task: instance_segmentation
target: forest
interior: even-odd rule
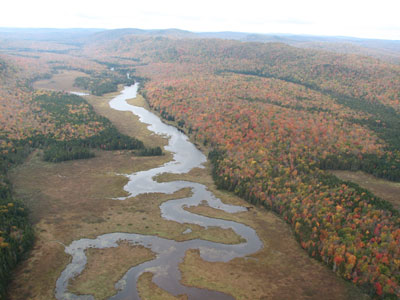
[[[38,103],[43,112],[50,118],[50,123],[56,126],[45,136],[39,135],[35,145],[40,145],[45,147],[44,156],[44,160],[53,162],[57,162],[74,159],[90,158],[95,155],[88,150],[91,148],[97,148],[105,150],[144,149],[143,142],[131,137],[121,134],[109,120],[95,113],[92,106],[85,100],[81,97],[75,95],[60,93],[51,93],[49,94],[40,94],[34,98],[34,102]]]
[[[399,214],[387,203],[345,182],[339,182],[319,169],[321,168],[363,170],[378,176],[398,180],[398,152],[390,152],[390,146],[382,146],[373,131],[347,119],[339,120],[333,117],[331,112],[289,109],[268,103],[250,102],[245,105],[241,99],[233,100],[241,92],[225,80],[223,84],[207,83],[213,86],[226,87],[227,92],[211,88],[212,96],[207,97],[201,88],[198,93],[189,90],[188,81],[175,81],[175,89],[147,85],[146,95],[154,109],[167,112],[178,120],[183,119],[198,141],[211,147],[218,155],[210,155],[214,166],[214,178],[220,188],[227,189],[257,205],[262,205],[278,213],[291,225],[301,245],[311,256],[324,262],[338,274],[362,287],[371,293],[388,299],[397,297],[399,278]],[[240,82],[245,89],[251,81]],[[258,91],[247,89],[247,93]]]
[[[313,257],[325,263],[337,274],[361,287],[373,296],[395,300],[399,294],[399,215],[392,205],[351,183],[343,182],[322,170],[327,169],[361,170],[389,180],[399,181],[399,138],[397,134],[399,118],[399,68],[374,59],[300,50],[283,45],[240,44],[232,42],[206,41],[177,42],[168,40],[167,52],[155,53],[153,65],[137,68],[137,73],[150,79],[141,90],[152,107],[167,119],[178,123],[199,142],[210,149],[210,158],[214,165],[214,178],[218,187],[231,191],[256,205],[261,205],[276,212],[291,225],[302,247]]]
[[[94,95],[99,96],[103,95],[107,93],[116,92],[119,84],[127,85],[128,86],[134,84],[135,80],[128,78],[126,74],[121,75],[121,74],[117,75],[113,74],[110,77],[109,72],[104,74],[95,75],[91,77],[76,77],[74,85],[77,87],[90,91],[90,93]]]
[[[32,235],[23,205],[12,198],[6,175],[8,168],[22,160],[34,148],[43,148],[45,161],[57,161],[93,157],[92,149],[135,149],[137,155],[162,155],[162,148],[147,148],[139,141],[120,134],[108,120],[95,114],[92,107],[82,98],[64,93],[33,91],[27,83],[35,76],[48,74],[62,67],[84,71],[89,77],[78,77],[74,84],[96,95],[115,91],[119,84],[130,84],[134,78],[141,78],[140,92],[153,110],[185,132],[208,152],[216,185],[245,199],[251,203],[273,211],[288,223],[301,246],[310,256],[320,261],[342,278],[357,285],[373,297],[380,299],[398,299],[400,295],[400,216],[390,203],[351,182],[342,181],[327,171],[334,169],[361,171],[396,182],[400,180],[400,66],[374,57],[298,48],[281,43],[246,43],[230,40],[208,39],[188,39],[127,35],[122,37],[88,40],[75,54],[37,53],[33,56],[7,55],[0,62],[1,88],[0,100],[5,110],[1,112],[2,189],[1,258],[4,262],[3,278],[9,277],[9,270],[21,256],[18,244],[27,250],[32,242]]]

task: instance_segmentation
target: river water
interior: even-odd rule
[[[89,248],[104,248],[117,247],[119,241],[124,240],[136,245],[141,245],[150,249],[156,254],[156,258],[131,268],[116,285],[117,294],[109,299],[140,299],[136,286],[139,276],[146,271],[154,274],[153,282],[163,289],[174,295],[187,294],[189,299],[233,299],[232,296],[219,292],[185,286],[180,283],[181,275],[178,267],[188,249],[198,249],[203,260],[214,262],[227,262],[237,257],[244,257],[257,251],[261,248],[262,244],[254,229],[240,223],[201,216],[188,212],[183,208],[196,206],[205,201],[211,207],[230,213],[245,211],[244,207],[224,204],[217,198],[202,184],[186,181],[176,181],[160,183],[153,180],[154,176],[164,173],[184,174],[197,167],[203,168],[207,158],[188,139],[188,137],[174,127],[163,123],[158,116],[141,107],[128,104],[126,100],[136,97],[138,84],[125,88],[121,93],[110,101],[110,107],[120,111],[130,111],[139,117],[141,122],[148,124],[149,131],[168,137],[169,143],[164,149],[173,153],[173,160],[157,168],[126,175],[130,180],[124,188],[130,196],[114,199],[121,201],[145,193],[158,192],[171,194],[183,188],[191,188],[192,196],[186,198],[170,200],[161,204],[160,208],[162,217],[175,222],[195,224],[205,227],[214,226],[225,229],[231,229],[247,242],[232,245],[213,242],[197,239],[180,242],[155,236],[127,233],[112,233],[101,235],[94,239],[82,239],[74,241],[64,249],[73,258],[57,280],[55,294],[57,299],[95,299],[90,295],[76,295],[68,291],[68,284],[70,280],[78,276],[84,270],[87,261],[85,250]]]

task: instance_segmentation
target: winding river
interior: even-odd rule
[[[173,160],[157,168],[126,175],[130,179],[124,189],[129,193],[129,197],[115,198],[119,201],[145,193],[159,192],[171,194],[183,188],[191,188],[192,196],[186,198],[171,200],[163,203],[160,207],[162,218],[176,222],[196,224],[204,227],[215,226],[225,229],[231,229],[246,241],[240,244],[225,244],[196,239],[180,242],[155,236],[127,233],[112,233],[101,235],[94,239],[82,239],[74,241],[65,248],[65,252],[73,258],[57,280],[55,293],[57,299],[95,299],[90,295],[76,295],[68,292],[68,284],[70,280],[78,276],[84,269],[87,261],[85,250],[89,248],[104,248],[117,247],[119,241],[124,240],[136,245],[141,245],[150,249],[156,254],[156,258],[131,268],[116,285],[118,293],[109,299],[140,299],[136,286],[139,276],[145,272],[154,273],[153,282],[163,289],[174,295],[187,294],[189,299],[233,299],[232,296],[219,292],[185,286],[180,283],[181,275],[178,267],[188,249],[198,249],[203,260],[214,262],[226,262],[238,257],[244,257],[255,252],[261,248],[262,244],[254,229],[236,222],[206,217],[186,211],[185,207],[198,206],[202,201],[206,201],[210,207],[230,213],[245,211],[244,207],[224,204],[217,198],[202,184],[186,181],[176,181],[160,183],[152,179],[157,175],[164,173],[184,174],[197,167],[203,168],[207,158],[188,140],[187,136],[173,127],[162,122],[159,117],[143,108],[128,104],[126,100],[136,97],[138,84],[129,87],[125,87],[121,93],[110,101],[111,108],[121,111],[130,111],[139,117],[141,122],[149,124],[148,129],[154,133],[169,137],[169,143],[164,149],[173,153]]]

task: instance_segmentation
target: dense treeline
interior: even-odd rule
[[[34,239],[33,231],[28,218],[28,211],[21,201],[13,197],[12,192],[12,187],[7,177],[7,173],[12,166],[24,160],[30,152],[31,148],[27,141],[15,140],[10,140],[10,137],[22,136],[22,130],[14,125],[31,119],[25,115],[25,111],[29,111],[29,105],[25,102],[27,94],[25,90],[17,87],[21,82],[15,77],[16,71],[16,67],[1,59],[0,60],[0,139],[0,299],[5,299],[7,290],[7,285],[11,279],[12,271],[20,260],[24,258],[25,253],[30,249]]]
[[[100,79],[92,79],[88,77],[79,77],[75,79],[74,87],[75,86],[81,88],[85,90],[89,90],[93,95],[100,96],[106,93],[116,92],[118,88],[117,84],[114,84],[113,82]]]
[[[7,197],[0,197],[0,228],[1,232],[0,241],[0,298],[5,298],[7,289],[7,285],[11,278],[11,272],[19,261],[23,258],[25,253],[29,250],[33,243],[34,237],[33,230],[28,220],[28,212],[22,203],[11,198],[11,196]]]
[[[81,159],[85,159],[94,157],[95,155],[94,153],[89,151],[89,149],[83,147],[75,146],[68,145],[68,143],[64,143],[64,145],[58,144],[53,145],[47,148],[44,152],[43,160],[51,162],[58,162],[72,160]]]
[[[210,152],[209,157],[213,165],[213,177],[218,187],[231,191],[255,205],[262,205],[278,213],[293,227],[296,238],[309,255],[327,264],[335,272],[359,285],[369,294],[381,296],[386,299],[397,299],[399,275],[397,260],[398,254],[398,241],[400,233],[399,212],[388,202],[378,198],[368,191],[353,183],[340,180],[332,175],[322,173],[316,169],[312,172],[304,174],[295,183],[291,180],[280,177],[278,184],[271,184],[272,178],[264,182],[262,192],[253,188],[254,180],[250,178],[239,178],[229,176],[225,171],[227,167],[224,151],[214,150]]]
[[[393,181],[400,181],[400,162],[399,151],[394,152],[387,152],[381,155],[372,154],[370,153],[355,155],[348,153],[337,155],[329,155],[322,159],[321,159],[319,167],[325,170],[333,169],[338,170],[345,170],[356,171],[360,170],[378,177]]]
[[[111,77],[109,71],[105,74],[95,75],[95,74],[90,77],[78,77],[75,79],[74,86],[81,88],[85,90],[89,90],[93,95],[100,96],[107,93],[116,92],[118,89],[118,85],[121,84],[129,86],[135,83],[135,80],[127,76],[128,72],[123,75],[111,73]]]
[[[48,161],[57,162],[74,159],[80,159],[93,157],[94,153],[88,150],[91,148],[99,148],[105,150],[144,149],[144,142],[120,133],[115,127],[107,118],[97,115],[91,105],[84,98],[74,95],[54,92],[37,95],[34,100],[47,115],[53,119],[52,123],[56,123],[56,129],[64,130],[57,135],[51,132],[47,135],[38,135],[35,144],[45,148],[44,155],[44,160]],[[93,124],[93,130],[84,132],[80,126],[88,126]],[[86,134],[75,134],[76,130]]]
[[[225,156],[225,152],[217,149],[214,149],[209,152],[208,157],[211,162],[213,167],[212,172],[213,177],[219,188],[225,189],[236,193],[250,202],[254,204],[261,204],[260,200],[255,197],[251,193],[247,193],[245,181],[241,182],[238,186],[238,182],[231,181],[224,177],[219,176],[220,162],[224,160]],[[379,209],[384,209],[389,211],[394,216],[400,216],[400,212],[394,208],[392,204],[387,201],[379,198],[364,188],[360,187],[358,184],[348,181],[342,180],[331,174],[318,172],[316,174],[321,183],[331,188],[339,188],[344,185],[354,190],[360,194],[365,194],[369,204],[374,206]]]
[[[44,161],[59,162],[69,160],[91,158],[96,155],[88,149],[93,148],[97,148],[105,150],[127,150],[140,149],[139,154],[143,151],[147,153],[152,151],[152,148],[145,148],[143,142],[134,138],[122,134],[114,127],[110,127],[105,129],[98,134],[85,139],[65,141],[57,141],[46,139],[41,143],[47,145],[44,152]]]
[[[27,156],[30,151],[29,144],[24,145],[25,143],[17,140],[12,146],[6,149],[0,149],[0,239],[0,298],[3,299],[6,297],[7,285],[11,278],[11,272],[19,261],[23,258],[25,253],[31,248],[34,240],[34,233],[28,218],[28,211],[21,201],[19,201],[12,196],[11,184],[8,180],[6,175],[9,168],[23,160]]]
[[[140,149],[144,148],[143,142],[139,140],[120,133],[110,122],[108,127],[97,135],[88,138],[82,141],[83,144],[93,148],[96,147],[106,150],[113,150],[136,149]]]
[[[135,153],[140,156],[159,156],[163,155],[163,153],[161,147],[157,146],[158,147],[150,148],[146,148],[139,150],[139,151]]]

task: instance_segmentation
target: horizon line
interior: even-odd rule
[[[107,31],[128,29],[148,31],[161,31],[176,30],[196,34],[207,34],[230,33],[234,33],[252,35],[269,36],[273,35],[282,36],[312,37],[347,39],[370,40],[389,41],[400,42],[400,39],[381,38],[371,37],[363,37],[340,35],[331,35],[303,33],[296,33],[274,32],[268,32],[262,33],[258,32],[236,31],[231,30],[213,31],[195,31],[184,29],[172,27],[166,28],[147,28],[147,29],[136,27],[119,27],[115,28],[95,27],[26,27],[4,26],[0,26],[0,30],[2,29],[15,30],[49,30],[90,30]]]

